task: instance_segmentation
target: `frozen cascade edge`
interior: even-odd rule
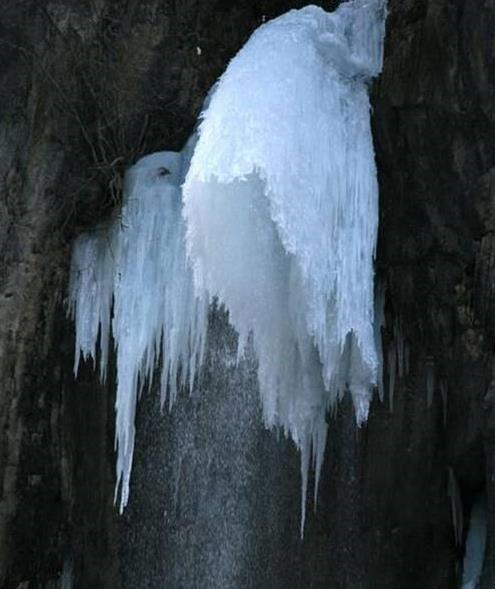
[[[179,386],[192,388],[195,376],[202,362],[206,338],[208,305],[206,300],[200,300],[194,295],[191,272],[187,265],[184,243],[184,225],[181,213],[181,185],[190,147],[188,143],[183,154],[172,152],[160,152],[144,157],[126,172],[121,216],[108,227],[101,227],[96,232],[81,235],[74,244],[71,270],[69,308],[76,324],[76,350],[74,370],[77,375],[80,358],[97,357],[97,343],[99,335],[99,354],[100,376],[103,381],[106,376],[109,352],[110,329],[115,341],[117,382],[116,415],[117,480],[115,494],[116,501],[120,487],[120,512],[124,509],[128,500],[135,434],[134,422],[137,400],[146,383],[150,386],[157,361],[162,357],[161,380],[161,401],[162,407],[168,395],[169,408],[173,403]]]
[[[382,389],[380,328],[383,312],[374,308],[374,260],[378,219],[378,190],[369,116],[368,84],[382,69],[386,0],[352,0],[330,14],[314,6],[290,12],[260,27],[236,56],[216,86],[202,116],[199,138],[189,167],[189,161],[196,139],[192,138],[182,153],[162,152],[144,157],[126,173],[122,214],[111,226],[80,236],[74,245],[69,300],[76,327],[76,374],[81,357],[96,359],[98,339],[100,378],[106,379],[110,330],[116,343],[117,362],[116,443],[118,452],[116,498],[120,486],[120,511],[127,504],[135,434],[134,421],[137,399],[162,354],[163,360],[161,383],[162,401],[173,403],[178,385],[191,387],[203,357],[206,337],[208,301],[217,296],[239,334],[239,355],[251,334],[259,366],[258,376],[265,426],[282,428],[301,451],[301,534],[304,529],[308,469],[315,468],[315,504],[327,435],[326,414],[348,389],[353,399],[358,425],[366,420],[373,387]],[[184,179],[182,212],[180,187]]]
[[[381,72],[386,8],[383,0],[356,0],[342,4],[332,14],[314,6],[292,11],[259,27],[229,65],[202,116],[198,140],[183,189],[187,252],[193,268],[195,289],[200,297],[217,297],[228,311],[230,321],[239,334],[239,355],[251,335],[259,365],[258,376],[265,426],[279,427],[292,438],[301,453],[302,500],[301,533],[304,528],[308,470],[314,463],[316,495],[327,434],[326,414],[348,389],[352,396],[358,425],[366,421],[373,389],[381,383],[381,371],[374,316],[374,261],[378,221],[378,188],[370,124],[369,81]]]

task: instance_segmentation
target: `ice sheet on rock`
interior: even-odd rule
[[[462,543],[464,526],[462,500],[458,482],[452,467],[448,467],[448,484],[447,493],[450,500],[451,508],[451,513],[454,535],[456,545],[461,547]]]
[[[442,402],[443,417],[443,421],[444,427],[446,427],[447,421],[447,417],[448,395],[448,386],[446,381],[441,379],[440,384],[440,391]]]
[[[162,357],[161,389],[163,404],[167,391],[169,404],[174,402],[178,385],[191,385],[203,355],[207,315],[207,301],[199,301],[194,294],[191,272],[186,263],[184,226],[181,211],[182,206],[180,186],[187,164],[179,153],[161,152],[143,158],[127,172],[124,185],[124,202],[120,217],[109,228],[81,236],[74,245],[70,291],[71,309],[76,323],[76,372],[80,356],[96,358],[97,339],[100,331],[100,375],[105,378],[108,356],[110,321],[117,354],[116,442],[118,450],[116,495],[121,484],[121,510],[127,502],[134,444],[134,421],[137,399],[146,382],[150,382],[159,358]]]
[[[202,119],[199,138],[184,185],[184,212],[187,223],[187,246],[198,294],[218,297],[228,310],[230,320],[238,332],[241,352],[250,332],[259,364],[258,377],[266,426],[281,426],[301,450],[303,490],[307,488],[307,469],[313,451],[318,479],[326,433],[325,411],[348,389],[352,393],[358,424],[366,420],[372,388],[378,383],[378,363],[374,325],[374,257],[378,218],[378,193],[370,121],[367,82],[381,70],[385,13],[385,0],[356,0],[343,4],[332,14],[314,6],[294,10],[260,27],[236,56],[220,80]],[[305,499],[303,492],[303,523]]]
[[[463,572],[461,589],[477,589],[482,574],[487,537],[487,510],[486,497],[483,492],[477,498],[472,508],[466,543],[463,565]]]
[[[429,356],[426,360],[425,372],[426,372],[425,376],[426,386],[427,408],[430,409],[432,405],[435,386],[435,366],[434,359]]]
[[[393,339],[390,341],[387,353],[388,389],[389,407],[392,413],[394,409],[394,404],[395,392],[397,388],[397,382],[401,381],[403,377],[409,373],[409,367],[410,357],[409,345],[404,335],[401,318],[396,318],[393,325]]]
[[[389,408],[392,413],[394,409],[394,399],[396,379],[397,363],[395,342],[392,341],[389,346],[387,358],[387,362],[389,381],[388,387],[389,395]]]
[[[407,368],[408,364],[406,344],[405,338],[403,332],[402,323],[399,317],[395,319],[394,326],[394,340],[396,348],[397,354],[397,365],[398,377],[401,379],[407,374],[408,370]]]
[[[383,402],[384,396],[383,371],[383,336],[382,331],[385,326],[385,297],[386,291],[385,284],[379,281],[375,284],[374,323],[374,327],[375,347],[377,355],[377,362],[378,366],[377,377],[377,386],[380,400]]]
[[[81,235],[75,243],[72,255],[70,291],[70,311],[75,321],[75,354],[74,373],[77,374],[81,358],[96,360],[98,335],[100,334],[100,359],[99,366],[101,379],[105,380],[108,361],[108,352],[112,302],[116,263],[119,253],[118,228],[116,224],[108,228],[104,227],[98,228],[94,233]]]

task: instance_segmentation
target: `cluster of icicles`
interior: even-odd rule
[[[172,405],[178,388],[193,387],[205,351],[208,305],[214,299],[224,306],[238,334],[239,357],[250,341],[257,357],[260,396],[266,427],[282,428],[301,451],[303,525],[309,464],[315,465],[315,497],[326,441],[326,414],[346,392],[351,393],[359,425],[366,420],[371,394],[380,381],[380,317],[375,318],[374,259],[378,220],[378,192],[369,111],[368,83],[381,71],[386,0],[352,0],[331,13],[312,6],[290,12],[260,27],[229,65],[212,92],[198,129],[181,153],[163,152],[144,157],[126,173],[122,213],[112,226],[81,236],[74,245],[70,291],[71,310],[76,322],[76,373],[81,357],[99,357],[101,379],[106,378],[111,330],[117,354],[117,471],[121,510],[127,503],[135,433],[134,420],[137,399],[161,358],[161,399]]]

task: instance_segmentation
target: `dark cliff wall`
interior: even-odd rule
[[[378,262],[387,284],[387,329],[388,351],[397,339],[392,326],[399,323],[411,351],[410,374],[399,381],[395,414],[384,436],[371,419],[369,433],[378,445],[370,453],[370,465],[382,450],[391,460],[382,497],[396,542],[404,541],[416,528],[419,555],[438,550],[432,542],[443,542],[442,537],[449,533],[444,497],[449,467],[459,482],[465,518],[469,516],[473,499],[486,486],[493,539],[493,427],[491,386],[494,342],[488,309],[493,299],[490,250],[493,195],[490,185],[495,158],[493,94],[495,90],[495,48],[488,32],[495,24],[495,5],[491,2],[418,2],[391,2],[385,69],[375,93],[374,127],[381,187],[381,231]],[[427,408],[427,381],[434,378],[432,406]],[[423,577],[416,586],[441,586]],[[452,541],[444,563],[451,562],[455,546]]]
[[[158,415],[156,397],[148,394],[139,410],[136,461],[128,514],[120,520],[113,510],[113,392],[97,383],[88,365],[77,382],[72,379],[72,330],[64,309],[71,240],[78,232],[115,213],[123,170],[144,152],[181,147],[192,128],[205,93],[259,22],[305,3],[280,0],[236,3],[192,1],[5,2],[0,9],[0,109],[0,424],[0,587],[54,587],[66,559],[73,558],[77,587],[206,587],[453,588],[462,549],[455,544],[448,492],[449,473],[457,480],[466,519],[475,496],[485,490],[489,497],[490,538],[495,538],[495,423],[492,372],[494,342],[493,289],[495,130],[495,5],[492,1],[390,0],[384,73],[373,92],[373,120],[381,189],[381,224],[377,271],[387,288],[384,339],[389,372],[399,350],[410,349],[409,371],[397,377],[394,404],[375,402],[366,428],[355,433],[351,409],[344,403],[331,425],[317,514],[310,515],[304,542],[299,542],[299,459],[289,444],[264,431],[259,421],[253,363],[238,370],[220,367],[222,354],[232,348],[232,335],[222,314],[213,314],[214,336],[203,381],[191,399],[183,395],[173,415]],[[427,388],[434,391],[430,408],[427,401]]]

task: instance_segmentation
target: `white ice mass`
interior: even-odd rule
[[[201,363],[206,335],[207,305],[194,296],[191,273],[186,264],[180,186],[183,179],[184,157],[179,153],[161,152],[143,158],[127,172],[124,189],[124,203],[120,218],[108,228],[80,236],[74,245],[71,274],[70,295],[71,310],[76,322],[76,374],[81,356],[96,358],[97,339],[100,332],[100,372],[103,379],[107,369],[110,324],[115,342],[117,361],[116,438],[117,449],[117,492],[121,484],[120,510],[127,504],[135,434],[134,420],[137,399],[145,384],[150,382],[158,360],[162,357],[161,382],[162,404],[167,393],[170,406],[175,398],[178,384],[192,386],[196,370]]]
[[[481,493],[477,498],[472,508],[468,532],[467,534],[464,559],[463,564],[463,572],[461,589],[477,589],[482,575],[487,537],[487,511],[486,496]]]
[[[230,321],[239,333],[239,349],[241,353],[250,333],[259,364],[258,377],[266,426],[281,426],[301,450],[303,521],[308,467],[312,456],[316,469],[316,488],[323,457],[327,428],[325,413],[348,389],[352,396],[359,425],[366,420],[372,391],[380,379],[374,328],[374,259],[378,220],[378,190],[371,129],[368,84],[381,71],[386,4],[381,0],[357,0],[345,3],[331,14],[313,5],[290,12],[260,27],[227,67],[202,118],[198,140],[183,189],[188,255],[193,267],[195,288],[200,296],[217,297],[229,312]]]
[[[386,7],[385,0],[352,0],[331,13],[314,6],[294,10],[259,27],[229,65],[216,86],[202,118],[198,140],[188,169],[189,156],[164,152],[143,158],[127,174],[122,218],[109,229],[79,238],[74,248],[70,300],[76,324],[76,372],[80,355],[95,357],[100,332],[100,371],[105,378],[110,326],[117,349],[117,410],[118,478],[122,485],[121,508],[126,505],[134,441],[134,415],[138,396],[162,354],[162,397],[170,387],[169,400],[174,401],[177,378],[192,383],[205,346],[208,303],[214,298],[224,305],[239,336],[239,356],[251,340],[258,360],[258,378],[265,425],[284,429],[301,451],[302,497],[302,529],[304,523],[308,470],[312,462],[316,473],[315,500],[327,434],[326,413],[349,389],[359,425],[366,420],[373,388],[381,382],[380,327],[374,319],[374,259],[378,220],[378,190],[370,123],[369,82],[381,72]],[[179,185],[184,178],[182,217]]]

